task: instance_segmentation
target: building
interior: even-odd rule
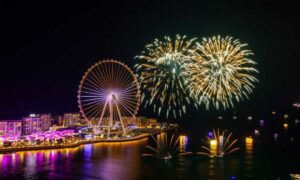
[[[3,135],[21,135],[22,133],[22,120],[0,120],[0,136]]]
[[[71,127],[77,124],[81,123],[81,116],[79,112],[77,114],[77,112],[75,113],[64,113],[63,120],[63,126],[66,127]]]
[[[140,128],[144,128],[148,126],[148,121],[146,117],[140,116],[142,117],[136,117],[135,119],[136,123],[135,121],[136,126]]]
[[[157,119],[151,118],[148,119],[148,118],[142,116],[140,117],[136,117],[135,119],[135,123],[138,128],[144,128],[155,127],[159,125],[159,122],[158,124]]]
[[[51,126],[52,125],[62,126],[63,124],[63,116],[61,115],[54,115],[56,116],[52,116],[51,122]]]
[[[24,117],[23,120],[23,126],[22,130],[23,130],[22,134],[26,135],[34,133],[42,132],[47,131],[50,129],[51,125],[51,114],[49,113],[47,114],[31,114],[27,117]]]

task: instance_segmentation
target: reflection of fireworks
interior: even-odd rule
[[[177,35],[174,41],[167,37],[162,41],[155,39],[154,43],[146,46],[146,50],[136,57],[140,62],[135,66],[143,91],[142,101],[144,102],[144,107],[153,106],[155,112],[159,114],[165,114],[167,119],[170,115],[175,118],[186,112],[186,108],[185,104],[190,102],[184,83],[182,72],[183,68],[182,64],[186,61],[190,61],[193,57],[195,48],[195,39],[187,40],[186,36],[181,36]]]
[[[143,154],[143,156],[149,156],[158,157],[158,158],[167,160],[170,159],[176,155],[182,156],[183,155],[191,154],[191,152],[181,152],[183,153],[178,152],[180,148],[179,143],[180,141],[180,137],[176,138],[175,139],[175,135],[173,134],[170,139],[168,137],[166,133],[162,133],[156,136],[158,137],[156,138],[152,136],[153,140],[155,141],[156,147],[147,146],[147,148],[153,151],[155,153],[153,154]]]
[[[198,47],[195,56],[196,57],[192,63],[188,62],[185,66],[186,70],[185,72],[187,77],[186,82],[190,90],[192,95],[198,99],[200,103],[204,103],[208,109],[210,102],[218,109],[220,105],[226,108],[233,105],[233,100],[239,101],[248,96],[254,87],[253,83],[258,81],[255,77],[250,74],[254,72],[259,73],[253,66],[257,63],[247,57],[254,54],[251,51],[244,48],[248,44],[241,44],[239,40],[235,40],[231,37],[225,37],[215,36],[211,38],[203,38],[202,42],[197,44]]]
[[[211,157],[223,157],[223,156],[239,150],[239,148],[236,148],[234,147],[237,142],[237,138],[232,141],[230,139],[232,135],[232,133],[226,134],[227,131],[225,129],[221,134],[218,128],[217,131],[213,130],[213,134],[214,134],[212,138],[208,137],[209,142],[209,146],[200,146],[204,149],[203,150],[202,152],[198,152],[197,154],[210,156]]]

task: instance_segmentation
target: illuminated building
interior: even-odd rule
[[[22,133],[22,120],[0,120],[0,135],[21,135]]]
[[[81,116],[79,112],[75,112],[77,113],[64,113],[63,120],[63,126],[66,127],[71,127],[79,123],[80,123],[81,119]]]
[[[51,125],[51,114],[47,113],[49,114],[31,114],[27,117],[24,117],[23,120],[23,130],[22,134],[27,135],[34,133],[47,131],[50,129]]]
[[[51,123],[51,125],[55,125],[62,126],[63,124],[63,116],[59,115],[54,115],[56,116],[52,116]]]
[[[137,127],[147,127],[148,126],[148,122],[146,117],[136,117],[136,123]]]

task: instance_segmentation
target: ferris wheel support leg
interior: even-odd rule
[[[100,118],[98,123],[98,127],[101,125],[103,118],[107,105],[107,101],[106,101],[103,108]]]
[[[120,121],[123,131],[124,136],[126,133],[126,132],[123,121],[121,115],[120,111],[118,106],[116,104],[116,107]]]
[[[108,133],[110,136],[111,131],[110,133],[110,130],[113,124],[113,106],[111,101],[109,101],[109,109],[110,115],[108,125]]]

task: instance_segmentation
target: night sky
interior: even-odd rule
[[[192,2],[182,1],[175,3],[171,1],[166,2],[150,1],[110,3],[99,1],[85,4],[72,2],[63,4],[43,1],[31,3],[25,1],[19,2],[13,1],[1,2],[0,7],[1,44],[0,55],[0,119],[10,119],[19,118],[31,112],[50,112],[54,114],[72,111],[78,111],[77,104],[77,89],[82,76],[86,69],[97,61],[103,59],[118,59],[132,67],[135,62],[133,57],[142,51],[145,45],[152,42],[156,38],[161,38],[165,35],[183,34],[198,38],[215,35],[232,36],[246,42],[256,55],[252,58],[258,63],[259,76],[257,76],[260,81],[250,96],[250,100],[246,100],[225,112],[235,112],[258,113],[290,107],[293,102],[300,101],[299,64],[300,50],[299,12],[297,4],[286,1],[275,5],[273,0],[269,2],[251,1],[243,4],[237,1],[228,3],[205,1]],[[193,117],[217,111],[203,111],[194,111]],[[140,114],[147,114],[146,110],[141,110]]]

